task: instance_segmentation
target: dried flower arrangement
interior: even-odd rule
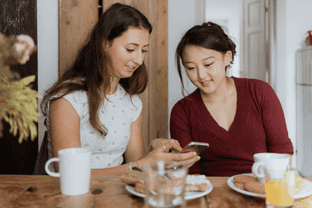
[[[28,140],[29,135],[32,141],[37,137],[37,128],[35,122],[38,122],[38,103],[37,99],[39,95],[37,91],[32,89],[30,85],[35,79],[35,75],[30,76],[20,79],[19,73],[14,73],[10,71],[10,66],[17,64],[25,64],[29,59],[31,54],[36,51],[36,47],[32,38],[26,35],[21,35],[14,37],[8,37],[1,33],[0,34],[0,137],[3,137],[2,130],[3,132],[2,119],[3,119],[10,124],[10,133],[16,136],[19,130],[19,144],[24,140]]]

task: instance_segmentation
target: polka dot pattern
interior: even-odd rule
[[[108,95],[107,97],[110,101],[105,100],[99,110],[99,119],[108,131],[106,136],[103,136],[92,127],[89,120],[89,109],[87,96],[86,92],[80,91],[69,94],[63,97],[70,102],[77,112],[80,118],[80,132],[81,146],[92,150],[92,162],[91,167],[94,169],[106,168],[121,165],[123,158],[122,156],[125,151],[130,138],[130,129],[132,122],[138,118],[142,110],[142,103],[140,99],[137,95],[129,96],[121,85],[117,85],[117,91],[112,95]],[[51,146],[51,141],[48,142]],[[49,124],[48,127],[48,132],[49,130]]]

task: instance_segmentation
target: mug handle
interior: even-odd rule
[[[59,158],[51,158],[46,162],[45,167],[45,171],[46,171],[48,175],[55,177],[60,177],[60,173],[52,172],[50,171],[48,167],[50,163],[55,162],[59,162]]]
[[[260,168],[262,167],[263,169],[263,163],[259,162],[257,162],[253,164],[252,169],[252,173],[258,177],[258,178],[262,178],[266,175],[264,175],[264,171],[260,171],[259,173],[259,168]]]

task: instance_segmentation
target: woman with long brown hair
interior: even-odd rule
[[[58,150],[73,147],[84,147],[92,150],[92,174],[121,174],[126,170],[135,166],[141,168],[146,163],[157,160],[168,160],[185,164],[190,166],[200,158],[192,153],[167,153],[171,149],[181,150],[179,143],[175,140],[160,145],[144,157],[145,153],[142,135],[142,103],[137,94],[142,93],[147,86],[147,74],[143,59],[149,48],[149,35],[152,31],[152,26],[141,12],[130,6],[116,3],[106,10],[92,30],[86,42],[78,54],[74,63],[57,82],[47,91],[42,104],[43,114],[47,116],[46,121],[50,151],[50,157],[57,155]],[[123,164],[123,155],[127,164]]]

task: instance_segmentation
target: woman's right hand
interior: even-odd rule
[[[146,163],[162,160],[162,161],[171,162],[176,165],[178,164],[182,165],[186,165],[190,167],[201,158],[195,152],[181,153],[169,153],[169,150],[175,148],[176,144],[175,140],[171,140],[171,141],[164,143],[164,148],[162,145],[158,147],[152,151],[145,157],[140,160],[139,159],[140,169]]]
[[[150,149],[149,153],[150,152],[159,147],[164,147],[162,146],[167,144],[165,143],[172,142],[173,142],[173,144],[171,148],[170,149],[175,152],[180,152],[182,151],[182,147],[181,147],[179,142],[178,141],[174,139],[161,138],[157,138],[152,140],[150,145]]]

